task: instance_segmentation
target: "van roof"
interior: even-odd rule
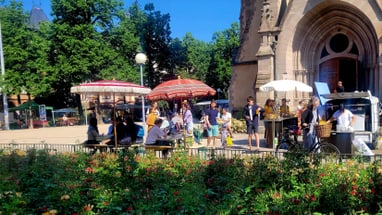
[[[215,100],[217,104],[228,104],[229,102],[230,101],[226,99],[222,99],[220,100]],[[196,106],[201,105],[209,105],[211,103],[210,99],[209,101],[205,101],[199,102],[195,104],[194,103],[194,107],[196,104]]]

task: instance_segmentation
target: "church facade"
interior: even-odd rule
[[[258,90],[260,86],[272,80],[289,79],[297,80],[306,83],[314,88],[314,82],[318,81],[327,83],[331,92],[335,88],[337,81],[342,81],[346,91],[365,91],[370,90],[372,94],[378,97],[382,96],[382,77],[380,73],[382,69],[382,0],[241,0],[240,25],[240,46],[234,60],[230,90],[230,99],[233,110],[241,108],[246,102],[246,98],[251,95],[255,97],[258,104],[262,106],[267,98],[276,98],[287,97],[291,102],[291,106],[296,106],[298,100],[309,98],[313,93],[291,92],[286,93],[262,92]]]

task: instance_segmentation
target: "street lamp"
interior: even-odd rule
[[[143,66],[146,62],[147,60],[147,56],[143,53],[138,53],[135,57],[136,64],[137,63],[140,67],[140,72],[141,86],[144,86],[143,81]],[[143,94],[141,99],[142,103],[142,124],[145,131],[145,109],[144,105],[145,101],[144,102],[144,97]]]
[[[217,88],[216,92],[217,90],[217,99],[219,99],[219,94],[223,91],[219,88]]]

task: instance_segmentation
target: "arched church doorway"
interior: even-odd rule
[[[336,87],[336,83],[339,81],[342,81],[346,91],[353,91],[358,90],[359,86],[358,85],[359,81],[358,74],[359,68],[358,57],[359,53],[356,44],[344,34],[338,33],[331,37],[327,41],[322,49],[320,62],[319,69],[319,78],[318,76],[320,82],[327,82],[330,89],[333,92]]]
[[[358,65],[357,60],[348,58],[334,58],[336,59],[331,59],[320,64],[320,68],[319,79],[320,82],[327,82],[330,89],[331,89],[332,93],[336,87],[337,81],[342,81],[346,91],[354,91],[358,89],[357,78]]]

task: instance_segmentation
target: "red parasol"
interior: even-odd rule
[[[179,77],[176,79],[164,82],[155,87],[146,97],[147,99],[155,101],[156,100],[168,100],[177,99],[190,98],[207,96],[211,95],[215,95],[216,91],[204,83],[198,80],[190,79],[182,79]]]

